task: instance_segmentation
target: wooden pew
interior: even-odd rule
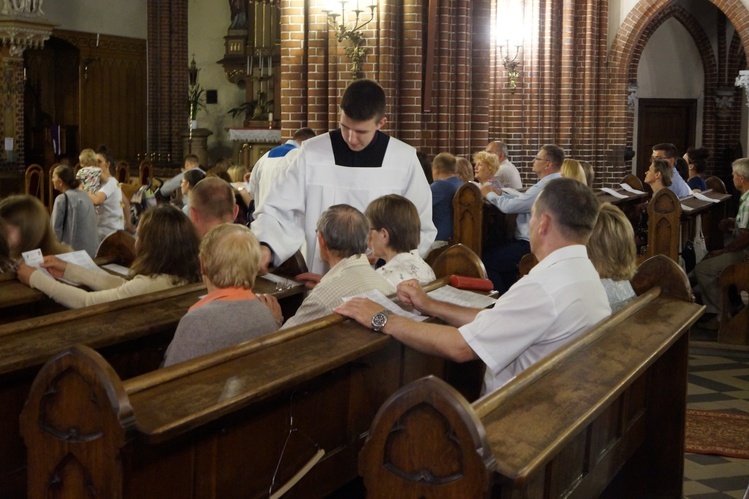
[[[721,297],[721,307],[720,328],[718,334],[718,342],[723,344],[742,345],[749,346],[749,307],[734,302],[741,291],[749,292],[749,262],[742,262],[728,266],[720,275]]]
[[[682,211],[680,201],[673,192],[668,189],[662,189],[656,193],[648,204],[647,210],[648,216],[648,242],[645,257],[649,258],[656,255],[665,255],[677,263],[680,255],[680,224]]]
[[[483,205],[483,198],[481,193],[479,187],[472,183],[466,181],[457,191],[453,198],[454,222],[452,244],[463,244],[480,256],[482,252]]]
[[[425,378],[405,387],[392,396],[376,415],[358,462],[368,497],[455,497],[681,497],[682,490],[688,337],[685,333],[705,309],[687,300],[690,292],[686,277],[676,264],[661,256],[644,268],[653,275],[635,280],[639,287],[654,281],[662,284],[642,293],[638,299],[576,340],[542,360],[497,391],[470,404],[447,385],[434,378]]]
[[[24,497],[26,488],[25,454],[18,427],[18,418],[32,382],[44,362],[57,353],[76,344],[83,344],[95,349],[103,355],[120,376],[127,378],[158,369],[179,321],[187,311],[206,291],[203,284],[194,284],[75,310],[69,310],[0,326],[0,497]],[[290,307],[299,307],[302,286],[277,292],[272,282],[258,278],[255,289],[259,292],[276,294],[285,313],[291,313]]]
[[[29,453],[29,497],[41,497],[53,492],[68,497],[82,497],[89,488],[102,497],[255,497],[268,494],[274,470],[278,469],[277,483],[284,483],[324,448],[325,455],[292,491],[291,497],[321,497],[356,477],[356,455],[363,435],[380,403],[400,386],[428,373],[440,374],[445,362],[410,350],[386,336],[375,333],[334,314],[325,318],[126,381],[100,356],[85,347],[74,347],[50,360],[36,378],[20,422]]]

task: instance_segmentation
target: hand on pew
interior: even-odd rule
[[[352,298],[335,308],[334,312],[353,319],[357,322],[366,327],[372,329],[372,320],[373,316],[383,311],[383,306],[378,304],[367,298],[359,298]]]
[[[501,189],[498,189],[490,185],[484,185],[479,188],[483,197],[487,197],[488,193],[493,192],[501,196],[502,192]]]
[[[284,319],[279,302],[275,296],[268,294],[256,294],[256,298],[267,307],[268,307],[279,326],[283,324]]]
[[[308,272],[307,272],[296,275],[293,279],[296,281],[304,284],[307,289],[312,289],[319,283],[322,278],[322,275],[314,273]]]

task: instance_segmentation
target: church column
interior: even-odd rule
[[[0,14],[0,94],[3,98],[0,102],[0,171],[20,171],[24,169],[24,70],[23,51],[28,48],[41,48],[50,35],[54,25],[41,18],[43,14],[40,10],[32,10],[25,8],[16,9],[10,4]],[[12,143],[12,150],[5,150]]]

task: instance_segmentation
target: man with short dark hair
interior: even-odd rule
[[[168,197],[175,193],[180,188],[182,179],[185,172],[192,169],[198,169],[204,174],[206,173],[200,166],[199,158],[194,154],[190,154],[185,156],[183,168],[182,168],[181,172],[163,183],[159,190],[162,196]]]
[[[494,154],[498,157],[500,163],[499,168],[495,176],[500,182],[502,186],[517,189],[522,189],[523,185],[519,172],[514,164],[510,161],[508,156],[509,152],[507,145],[502,141],[492,141],[487,146],[485,151]]]
[[[372,268],[365,254],[369,239],[370,231],[369,222],[363,213],[348,205],[334,205],[323,212],[317,223],[317,236],[321,257],[331,267],[305,299],[295,315],[284,324],[283,329],[313,320],[332,313],[334,308],[342,302],[342,298],[364,293],[377,289],[387,295],[394,293],[395,289],[389,282]]]
[[[263,245],[262,269],[267,270],[268,263],[278,265],[290,257],[306,242],[306,263],[312,273],[323,274],[326,266],[321,256],[315,232],[317,219],[324,210],[334,204],[346,203],[362,211],[371,201],[385,194],[399,194],[411,200],[419,211],[421,222],[421,239],[419,249],[423,257],[437,233],[433,223],[430,190],[414,148],[379,131],[387,122],[385,115],[385,93],[381,86],[372,80],[363,79],[352,82],[345,91],[340,106],[340,128],[305,141],[298,155],[281,176],[275,177],[266,199],[257,212],[251,228]]]
[[[588,187],[573,179],[561,178],[549,182],[534,202],[530,224],[531,250],[540,262],[498,300],[492,309],[485,310],[464,307],[436,300],[428,296],[416,281],[407,281],[398,285],[398,296],[406,306],[413,306],[422,313],[442,319],[447,325],[419,322],[385,313],[380,305],[365,299],[353,299],[337,307],[335,311],[391,336],[417,350],[461,362],[480,358],[487,365],[482,393],[487,394],[499,388],[530,366],[580,335],[611,313],[607,296],[597,272],[588,257],[585,245],[596,223],[599,207],[598,199]]]
[[[432,162],[432,176],[434,180],[430,187],[432,195],[432,210],[433,222],[437,229],[437,233],[433,249],[445,245],[452,238],[454,222],[453,198],[457,190],[463,183],[457,173],[457,159],[454,155],[445,152],[437,155]]]
[[[530,211],[536,198],[550,180],[561,177],[560,169],[565,156],[562,148],[556,145],[548,144],[542,147],[533,160],[532,168],[540,180],[519,196],[494,189],[490,186],[481,187],[481,191],[487,201],[493,204],[502,212],[506,214],[517,214],[516,228],[515,233],[509,241],[499,244],[491,245],[484,249],[482,259],[487,267],[487,272],[497,291],[501,293],[506,291],[518,278],[518,264],[523,256],[530,252],[529,222],[531,217]]]
[[[238,210],[233,190],[229,184],[218,177],[210,176],[198,182],[190,192],[189,197],[190,218],[195,226],[201,239],[215,226],[225,223],[232,223],[237,216]]]
[[[666,159],[672,167],[672,183],[668,188],[679,198],[683,198],[691,195],[692,192],[688,185],[681,176],[676,168],[677,149],[675,145],[670,143],[661,143],[653,146],[651,160],[658,159]]]
[[[252,170],[249,183],[249,191],[254,200],[255,212],[259,209],[266,197],[271,184],[275,177],[283,174],[283,169],[290,164],[299,152],[301,144],[306,140],[315,136],[315,132],[310,127],[304,127],[299,129],[294,133],[292,138],[285,143],[272,149],[259,158]]]

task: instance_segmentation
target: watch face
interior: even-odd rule
[[[372,325],[375,331],[379,331],[386,325],[387,321],[387,314],[381,312],[374,315],[372,319]]]

